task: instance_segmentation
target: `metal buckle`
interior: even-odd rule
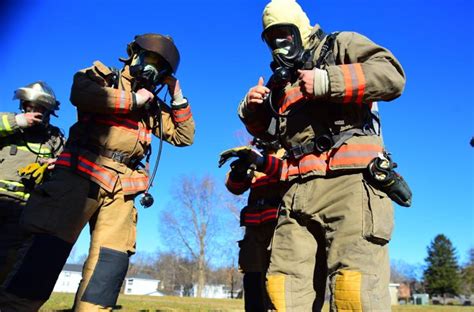
[[[292,156],[296,159],[298,159],[304,155],[304,150],[302,146],[300,145],[295,147],[294,147],[290,149]]]
[[[122,153],[116,151],[112,152],[112,153],[110,158],[115,161],[120,163],[124,163],[125,156]]]

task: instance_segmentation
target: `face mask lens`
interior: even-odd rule
[[[265,41],[271,50],[279,49],[281,48],[286,49],[292,46],[294,41],[295,35],[291,30],[292,29],[284,26],[279,27],[270,28],[265,31],[263,35]]]
[[[276,39],[275,42],[275,48],[274,50],[278,49],[279,51],[284,50],[288,52],[286,53],[290,53],[292,49],[293,46],[291,38],[289,39]]]

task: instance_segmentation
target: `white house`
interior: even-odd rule
[[[82,277],[82,264],[68,264],[66,263],[61,272],[58,278],[54,287],[53,292],[75,293],[77,290]]]
[[[391,299],[391,305],[398,305],[398,293],[400,285],[401,284],[395,283],[390,283],[389,286],[389,291]]]
[[[202,291],[202,297],[205,298],[210,298],[221,299],[230,298],[230,292],[227,288],[226,285],[205,285],[203,290]],[[194,284],[191,293],[191,297],[196,297],[197,295],[197,284]]]
[[[157,291],[160,281],[152,278],[151,276],[144,274],[136,274],[138,275],[126,277],[125,282],[124,290],[124,294],[131,295],[144,295],[159,296],[163,296],[163,294]]]

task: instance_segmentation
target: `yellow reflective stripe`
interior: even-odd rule
[[[7,184],[9,184],[17,186],[23,186],[25,185],[20,182],[14,181],[4,180],[0,180],[0,182]]]
[[[268,275],[267,278],[267,290],[272,303],[278,312],[286,312],[285,286],[285,275]]]
[[[6,189],[4,189],[0,187],[0,192],[3,192],[16,195],[16,196],[24,198],[24,199],[28,199],[30,195],[29,193],[19,192],[13,192]]]
[[[347,270],[340,270],[336,276],[334,296],[335,302],[336,307],[338,312],[355,311],[362,311],[361,296],[361,282],[362,274],[359,272]]]
[[[8,120],[8,115],[3,115],[2,118],[3,124],[6,131],[10,132],[12,131],[11,126]]]
[[[42,146],[40,145],[42,144],[34,143],[28,143],[28,147],[23,145],[21,146],[17,146],[18,149],[24,151],[30,151],[28,150],[30,149],[35,152],[37,153],[46,154],[51,154],[51,150],[50,148],[46,146]],[[39,147],[41,146],[41,148]],[[29,147],[29,149],[27,148]]]
[[[8,115],[3,115],[2,118],[2,123],[3,127],[1,128],[0,129],[1,132],[5,132],[4,133],[0,133],[2,136],[7,134],[8,133],[12,132],[12,129],[10,124],[8,120]]]

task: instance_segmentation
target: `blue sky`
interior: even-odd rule
[[[217,1],[204,0],[144,1],[2,1],[0,8],[0,31],[2,71],[0,75],[0,111],[16,111],[18,103],[12,100],[13,90],[35,80],[44,80],[53,87],[61,103],[60,118],[52,121],[66,132],[75,120],[75,110],[68,100],[73,75],[77,70],[90,66],[94,60],[100,60],[110,66],[121,67],[118,57],[125,56],[126,45],[136,34],[155,32],[172,35],[181,53],[181,62],[177,75],[181,82],[184,94],[190,101],[196,122],[196,140],[192,147],[180,149],[165,146],[153,193],[156,204],[150,209],[139,211],[138,252],[153,252],[166,246],[158,231],[160,214],[171,206],[169,192],[180,176],[212,174],[219,183],[224,181],[225,169],[217,169],[218,153],[239,143],[235,134],[243,129],[236,113],[237,103],[262,74],[266,79],[272,74],[269,68],[270,54],[260,37],[262,9],[267,2],[259,0]],[[426,255],[426,247],[437,234],[442,233],[452,240],[462,261],[467,260],[467,250],[474,246],[474,148],[470,147],[469,140],[474,134],[474,86],[472,75],[474,70],[473,5],[471,1],[376,1],[360,0],[334,1],[300,0],[313,25],[318,22],[328,32],[344,30],[357,31],[391,50],[403,65],[407,76],[405,93],[393,102],[380,104],[386,145],[399,165],[399,171],[409,183],[414,193],[413,206],[409,209],[396,207],[396,227],[390,247],[391,257],[412,264],[422,264]],[[76,255],[87,253],[87,234],[83,234],[77,244]]]

